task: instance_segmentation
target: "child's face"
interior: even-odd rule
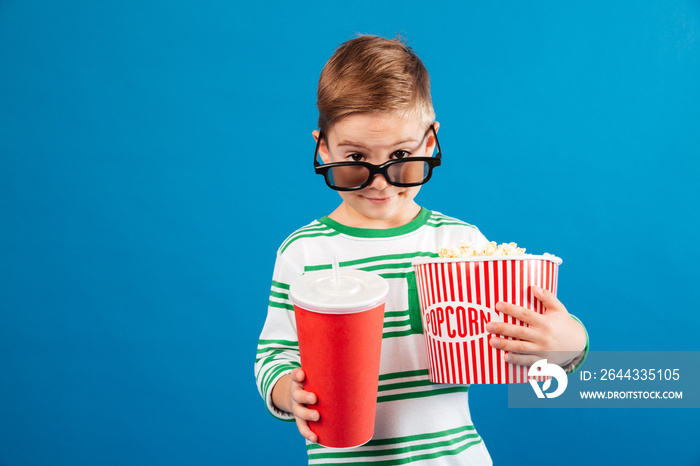
[[[379,166],[386,161],[404,157],[431,157],[435,146],[435,138],[420,120],[410,120],[384,113],[350,115],[333,124],[319,145],[319,154],[324,163],[337,162],[363,161]],[[403,225],[411,221],[421,211],[414,199],[421,187],[399,187],[389,184],[383,175],[376,175],[371,183],[365,188],[355,191],[338,191],[344,202],[334,214],[337,220],[352,226],[368,228],[389,228]],[[318,138],[318,131],[314,131],[314,137]],[[436,131],[440,124],[434,123]]]

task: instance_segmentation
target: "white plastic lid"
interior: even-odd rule
[[[291,284],[289,296],[291,301],[296,305],[313,312],[332,314],[341,314],[361,312],[375,307],[385,301],[389,289],[387,281],[378,275],[370,272],[340,268],[337,282],[332,269],[309,272],[303,275]]]

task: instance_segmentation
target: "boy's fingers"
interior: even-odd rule
[[[291,372],[292,381],[297,384],[297,388],[293,389],[291,395],[293,403],[292,410],[298,429],[302,436],[311,442],[317,442],[317,436],[309,429],[308,421],[318,421],[320,418],[318,411],[306,407],[306,405],[317,403],[317,398],[315,394],[302,389],[300,382],[304,379],[302,370],[298,369]]]
[[[486,324],[485,328],[490,334],[515,338],[521,340],[532,341],[534,333],[532,328],[513,324],[497,322],[491,322]]]
[[[302,369],[298,368],[293,370],[292,371],[291,373],[292,381],[299,383],[304,381],[305,375]]]
[[[318,439],[317,438],[316,434],[312,432],[307,421],[297,418],[296,419],[296,423],[299,431],[301,435],[311,442],[316,443]]]
[[[542,302],[547,310],[560,310],[565,309],[562,303],[558,300],[554,294],[547,290],[537,287],[532,287],[536,298]]]
[[[526,353],[531,352],[536,350],[536,346],[532,343],[526,341],[518,340],[511,340],[503,338],[499,338],[493,335],[489,340],[489,344],[493,347],[502,350],[510,352]]]
[[[318,411],[306,408],[305,406],[298,404],[294,406],[293,411],[295,418],[304,420],[305,421],[318,421],[320,418]]]
[[[498,302],[495,309],[499,312],[504,313],[516,318],[525,323],[532,325],[536,324],[538,319],[541,317],[538,313],[526,308],[512,304],[507,303],[503,302]]]
[[[308,392],[300,389],[292,391],[292,398],[296,403],[303,404],[314,404],[317,402],[317,398],[314,393]]]

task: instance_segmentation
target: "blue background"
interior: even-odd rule
[[[294,424],[273,420],[257,394],[253,376],[256,342],[264,321],[276,248],[291,231],[331,211],[340,200],[312,171],[313,131],[316,127],[315,88],[322,67],[337,45],[358,33],[403,34],[430,70],[444,162],[416,199],[423,205],[477,225],[494,242],[515,241],[532,252],[552,252],[562,257],[559,296],[571,312],[583,318],[596,350],[697,350],[698,229],[700,130],[700,5],[699,1],[479,2],[325,2],[137,1],[62,2],[0,0],[0,379],[0,465],[236,465],[252,454],[251,464],[304,464],[306,451]],[[471,407],[476,425],[497,464],[594,464],[602,462],[700,464],[696,410],[508,410],[506,387],[472,388]]]

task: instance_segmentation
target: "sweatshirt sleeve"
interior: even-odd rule
[[[580,368],[585,360],[588,354],[589,350],[589,336],[585,327],[579,318],[571,315],[572,318],[582,325],[584,329],[586,340],[585,346],[582,352],[578,355],[572,360],[562,366],[567,374],[571,374]]]
[[[258,342],[255,366],[255,377],[257,386],[269,412],[276,418],[287,421],[293,421],[293,415],[277,408],[272,401],[272,390],[279,379],[301,365],[293,306],[289,298],[289,291],[290,285],[302,272],[297,270],[278,252],[274,270],[266,320]]]

